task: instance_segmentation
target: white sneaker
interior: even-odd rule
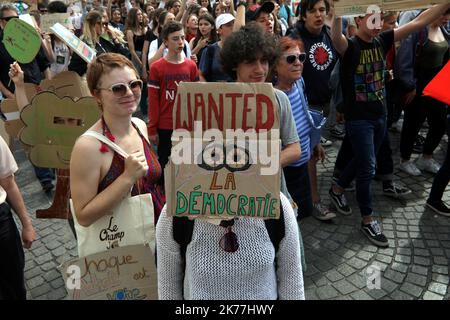
[[[400,163],[399,168],[400,170],[405,172],[409,174],[410,175],[417,176],[421,175],[421,172],[413,162],[409,160],[410,161],[407,161]]]
[[[431,173],[435,174],[439,171],[440,167],[440,164],[432,158],[428,159],[427,159],[422,156],[416,161],[416,166],[421,170],[427,171]]]
[[[336,214],[330,210],[327,206],[322,206],[320,202],[318,203],[313,203],[314,209],[314,217],[318,219],[319,220],[324,221],[332,219],[336,217]]]

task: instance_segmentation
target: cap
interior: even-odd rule
[[[224,14],[220,14],[216,19],[215,24],[217,30],[223,25],[228,23],[231,21],[235,20],[235,17],[232,15],[228,13],[222,13]]]
[[[274,10],[275,6],[273,2],[269,1],[266,1],[268,2],[264,2],[261,6],[252,6],[246,13],[246,20],[248,21],[255,20],[260,16],[261,12],[270,13]]]

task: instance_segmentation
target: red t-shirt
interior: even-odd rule
[[[149,104],[148,115],[149,119],[148,128],[149,135],[155,135],[158,129],[173,129],[172,120],[172,112],[178,85],[181,81],[188,82],[194,82],[199,80],[199,73],[195,62],[186,58],[182,63],[178,64],[170,63],[166,59],[162,58],[152,64],[150,68],[150,77],[148,83],[148,100]]]

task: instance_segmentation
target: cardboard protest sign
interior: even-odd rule
[[[46,14],[41,16],[41,21],[40,19],[41,27],[41,31],[49,33],[52,33],[51,29],[50,29],[54,24],[58,23],[62,25],[69,30],[73,28],[69,13],[53,13],[51,14]]]
[[[5,25],[4,31],[3,42],[8,53],[16,60],[21,63],[30,63],[36,56],[41,46],[41,37],[34,27],[19,19],[12,19]]]
[[[21,112],[21,118],[25,125],[20,134],[20,139],[22,143],[31,146],[30,161],[35,165],[41,167],[65,169],[69,167],[71,152],[75,142],[78,137],[98,120],[100,116],[100,111],[93,97],[83,97],[76,101],[69,97],[59,98],[55,93],[44,91],[34,96],[30,104],[25,107]]]
[[[450,91],[448,90],[450,81],[450,60],[441,70],[430,82],[423,90],[423,95],[429,96],[446,104],[450,106]]]
[[[19,19],[24,21],[31,26],[36,29],[39,27],[34,17],[29,14],[19,14]]]
[[[271,84],[215,83],[181,83],[178,88],[173,113],[174,132],[172,138],[172,151],[170,160],[165,170],[166,194],[169,215],[184,216],[195,218],[209,218],[226,219],[238,216],[261,218],[278,218],[280,202],[280,161],[279,121],[278,104]]]
[[[118,247],[110,250],[70,261],[63,264],[61,270],[68,292],[68,298],[72,300],[155,300],[158,298],[157,293],[157,275],[154,257],[154,252],[148,246],[140,245],[134,245],[132,246]]]
[[[53,33],[67,45],[84,60],[88,63],[92,61],[96,55],[96,51],[90,47],[73,34],[71,31],[59,23],[56,23],[50,28]]]
[[[433,4],[445,3],[449,0],[432,0],[434,1],[426,0],[360,0],[356,1],[348,0],[340,0],[334,2],[335,11],[336,15],[340,16],[353,15],[364,15],[367,13],[379,12],[377,8],[383,11],[400,11],[424,8],[431,6]]]
[[[18,137],[19,132],[23,127],[23,123],[20,119],[20,113],[15,100],[13,99],[6,99],[1,102],[0,107],[6,119],[3,123],[4,123],[4,130],[8,136],[8,140],[5,139],[6,142],[9,143],[11,139]]]

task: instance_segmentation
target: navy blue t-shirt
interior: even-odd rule
[[[221,62],[220,53],[221,48],[219,47],[218,42],[213,44],[206,47],[203,51],[200,62],[199,68],[205,78],[207,82],[231,82],[234,80],[223,71]]]

